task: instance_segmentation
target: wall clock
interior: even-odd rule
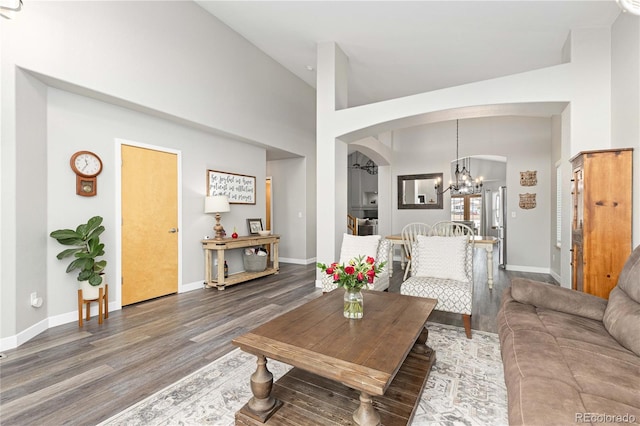
[[[76,175],[76,194],[83,196],[95,196],[97,193],[97,176],[102,172],[102,162],[98,155],[89,151],[78,151],[71,156],[70,165],[73,171]]]

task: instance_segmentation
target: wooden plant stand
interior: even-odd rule
[[[103,318],[106,319],[108,318],[108,284],[105,284],[104,288],[99,288],[99,293],[98,298],[94,299],[84,299],[82,290],[78,288],[78,321],[79,327],[83,327],[83,305],[87,304],[86,305],[86,321],[90,321],[90,302],[98,302],[98,323],[101,324],[103,323]]]

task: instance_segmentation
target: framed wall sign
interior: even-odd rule
[[[526,171],[524,172],[520,172],[520,185],[523,186],[533,186],[537,185],[537,171]]]
[[[250,235],[258,235],[259,231],[263,230],[261,218],[256,218],[254,219],[247,219],[247,223],[248,229]]]
[[[255,176],[251,176],[224,172],[213,170],[207,170],[207,196],[223,195],[227,195],[230,204],[256,204],[256,180]]]

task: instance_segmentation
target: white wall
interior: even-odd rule
[[[212,235],[213,217],[203,212],[206,189],[206,170],[211,169],[256,176],[256,205],[232,204],[230,213],[224,213],[221,222],[230,235],[235,226],[240,235],[247,235],[246,217],[264,218],[265,192],[265,161],[265,149],[207,133],[110,104],[52,88],[48,90],[47,116],[48,120],[47,199],[56,201],[48,204],[48,232],[61,228],[74,228],[95,214],[103,216],[106,229],[102,239],[106,246],[107,274],[114,283],[119,275],[116,262],[116,192],[116,151],[119,147],[115,138],[181,151],[182,164],[182,221],[179,234],[182,243],[181,272],[180,280],[183,286],[195,283],[201,284],[204,279],[204,257],[200,242],[204,235]],[[76,275],[64,273],[69,260],[59,261],[54,256],[65,248],[49,237],[47,244],[47,278],[48,288],[45,299],[50,317],[74,311],[77,306],[74,297],[77,289]],[[105,168],[98,178],[98,196],[82,198],[75,194],[75,176],[69,166],[69,157],[78,150],[89,150],[99,155]],[[226,255],[231,273],[244,270],[239,252],[231,252]],[[116,290],[109,293],[111,301],[116,301]],[[74,208],[60,208],[61,205]]]
[[[557,218],[555,213],[557,208],[557,197],[555,189],[557,184],[556,163],[562,172],[562,162],[561,158],[562,146],[562,130],[561,115],[552,116],[551,123],[552,129],[551,134],[552,139],[551,144],[550,169],[551,191],[551,207],[550,226],[549,230],[550,236],[550,265],[551,273],[558,282],[562,275],[563,265],[561,257],[561,248],[556,245]],[[561,214],[566,216],[572,213],[561,210]],[[566,197],[571,194],[564,194],[561,189],[561,196]],[[568,241],[565,245],[569,244]]]
[[[313,263],[315,256],[310,257],[307,248],[307,235],[297,231],[306,227],[306,219],[308,215],[306,199],[295,195],[305,193],[306,179],[294,178],[296,176],[304,176],[306,165],[305,158],[293,158],[267,162],[267,175],[272,177],[273,225],[273,232],[282,236],[279,246],[280,260],[284,262],[303,264]]]
[[[508,269],[536,272],[549,272],[549,231],[551,211],[551,181],[549,161],[551,154],[551,120],[546,118],[505,117],[460,120],[460,156],[494,155],[507,157],[506,174],[508,217],[507,246]],[[445,183],[450,180],[451,161],[455,159],[455,121],[449,121],[394,131],[393,180],[397,180],[397,175],[427,173],[443,173]],[[450,196],[445,193],[443,210],[398,210],[394,201],[392,233],[399,233],[404,225],[413,222],[433,223],[450,219]],[[537,170],[538,184],[534,187],[520,187],[520,171]],[[537,207],[529,210],[519,208],[519,193],[536,193]],[[397,185],[393,185],[393,201],[397,199]]]
[[[629,147],[634,148],[633,161],[634,165],[633,172],[634,195],[633,200],[633,247],[640,245],[640,107],[640,17],[628,14],[620,14],[612,29],[612,78],[611,82],[612,102],[612,124],[611,131],[612,147],[621,148]]]
[[[32,288],[45,293],[54,283],[42,283],[42,276],[54,277],[58,264],[51,265],[50,248],[44,253],[50,229],[65,225],[43,213],[65,209],[81,211],[92,203],[78,197],[62,202],[44,192],[47,175],[39,165],[33,172],[31,162],[55,168],[63,157],[67,169],[69,152],[55,151],[64,144],[57,137],[75,129],[78,139],[64,149],[97,148],[108,160],[113,154],[103,153],[105,140],[119,137],[183,148],[184,216],[201,209],[199,195],[207,167],[252,174],[263,182],[266,164],[264,146],[271,146],[304,157],[306,169],[290,177],[307,183],[296,196],[304,200],[307,210],[315,210],[315,95],[314,90],[193,2],[33,2],[28,4],[13,21],[3,21],[0,30],[1,125],[0,176],[2,202],[0,214],[1,266],[1,311],[0,348],[15,346],[48,325],[47,316],[68,310],[70,301],[46,303],[51,312],[32,310],[27,299]],[[193,237],[199,239],[212,224],[204,214],[200,219],[186,224],[184,249],[185,263],[183,283],[203,279],[202,253],[199,245],[190,246]],[[130,109],[125,113],[119,108],[94,104],[84,112],[71,104],[89,102],[56,92],[56,103],[49,106],[43,99],[49,85]],[[314,213],[297,223],[296,235],[305,235],[303,259],[315,256]],[[107,182],[111,179],[108,163],[99,178],[100,203],[116,204]],[[258,213],[244,207],[230,213],[241,230],[247,217],[263,217],[263,206]],[[46,133],[45,113],[72,122],[70,131],[51,121],[50,134]],[[124,121],[118,124],[110,117],[124,114]],[[55,138],[56,144],[50,147],[44,136]],[[246,142],[241,149],[226,143]],[[36,250],[35,259],[24,255],[30,250]],[[97,110],[106,117],[86,113]],[[137,117],[131,110],[146,113]],[[235,224],[223,221],[227,229]],[[95,125],[95,131],[87,127],[87,123]],[[69,120],[76,114],[81,121]],[[52,268],[44,274],[45,264]]]

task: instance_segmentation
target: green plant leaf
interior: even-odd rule
[[[51,237],[57,239],[79,238],[80,238],[80,235],[76,232],[72,230],[68,229],[62,229],[60,230],[52,231],[50,234]]]
[[[87,233],[87,224],[81,224],[76,228],[76,232],[80,235],[82,239],[86,239]]]
[[[95,273],[92,273],[90,277],[88,279],[89,284],[96,286],[100,285],[102,282],[102,278],[99,274]]]
[[[100,260],[102,261],[95,262],[94,265],[93,270],[98,273],[103,271],[105,268],[107,263],[106,260]]]
[[[71,262],[67,268],[66,272],[70,272],[76,269],[80,269],[83,271],[87,270],[91,271],[93,268],[94,260],[91,258],[79,258]]]
[[[78,248],[75,248],[71,249],[67,249],[57,254],[59,255],[55,256],[59,259],[64,259],[62,258],[68,257],[74,254],[80,250],[82,250]]]
[[[89,280],[93,273],[93,271],[87,270],[82,270],[78,275],[77,281],[85,281]]]
[[[95,216],[91,218],[90,218],[87,223],[87,228],[90,230],[92,230],[98,227],[99,227],[103,220],[103,218],[99,216]]]
[[[89,240],[94,239],[98,239],[99,235],[100,235],[105,231],[105,227],[103,226],[98,226],[97,228],[88,231],[87,239]]]
[[[93,254],[91,255],[97,256],[100,250],[104,249],[104,244],[100,244],[99,238],[96,237],[88,240],[87,243],[88,251]]]
[[[56,239],[60,244],[67,245],[82,245],[84,242],[81,235],[71,230],[65,229],[63,230],[53,231],[50,235],[51,237]]]

